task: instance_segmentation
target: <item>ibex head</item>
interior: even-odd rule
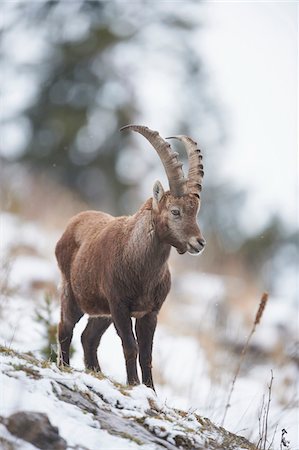
[[[188,252],[191,254],[199,254],[204,249],[205,241],[202,235],[196,220],[200,205],[200,194],[202,186],[203,172],[202,158],[201,151],[197,148],[197,144],[189,137],[182,135],[171,137],[178,139],[183,142],[188,156],[189,166],[188,177],[186,180],[182,169],[182,164],[178,159],[178,153],[173,152],[169,144],[161,137],[157,131],[153,131],[144,126],[134,125],[127,125],[120,130],[130,129],[138,132],[144,136],[153,146],[157,152],[164,166],[169,183],[169,191],[165,192],[160,181],[156,181],[153,188],[153,203],[152,211],[153,215],[152,219],[154,224],[156,233],[161,240],[175,247],[180,254]]]

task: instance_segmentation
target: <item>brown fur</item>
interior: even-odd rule
[[[58,336],[60,349],[59,364],[69,364],[69,349],[74,325],[86,312],[90,317],[87,326],[82,335],[85,364],[88,369],[101,370],[97,358],[97,349],[102,335],[112,322],[121,338],[126,362],[128,384],[139,384],[137,372],[136,359],[138,352],[142,373],[142,382],[154,389],[151,370],[152,356],[152,344],[159,311],[169,291],[171,282],[167,261],[170,253],[171,246],[175,246],[180,254],[187,251],[199,253],[205,244],[195,219],[200,205],[198,196],[189,193],[176,199],[169,192],[165,192],[158,181],[154,187],[154,197],[148,200],[133,216],[113,217],[102,212],[90,211],[81,213],[72,218],[56,247],[56,256],[62,275],[61,320],[58,329]],[[131,316],[136,318],[135,336],[132,329]],[[180,211],[179,217],[173,215],[173,208]]]

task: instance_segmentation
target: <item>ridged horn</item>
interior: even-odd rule
[[[145,126],[137,125],[128,125],[121,128],[120,131],[127,130],[132,130],[137,132],[143,135],[152,145],[157,152],[165,169],[166,174],[168,179],[170,191],[173,196],[179,197],[185,194],[187,189],[186,186],[186,180],[182,168],[182,163],[178,159],[178,153],[172,151],[170,144],[161,137],[157,131],[154,131]]]
[[[199,196],[202,189],[202,182],[204,174],[202,160],[202,155],[201,150],[197,148],[197,143],[189,137],[185,135],[178,135],[176,136],[169,137],[165,139],[177,139],[181,141],[184,145],[188,158],[189,167],[187,185],[188,192]]]

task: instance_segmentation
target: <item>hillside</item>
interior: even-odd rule
[[[256,447],[243,438],[235,435],[213,424],[209,419],[201,417],[193,412],[174,409],[162,404],[153,392],[144,386],[139,386],[132,388],[112,382],[107,378],[70,369],[61,371],[53,364],[39,360],[28,354],[20,353],[5,347],[0,347],[1,374],[0,384],[5,387],[0,398],[6,412],[5,417],[0,417],[0,441],[2,448],[9,450],[18,449],[26,450],[40,448],[57,450],[71,448],[86,450],[107,449],[188,449],[255,449]],[[23,441],[31,442],[31,445]]]
[[[172,259],[173,286],[170,295],[162,309],[154,341],[153,367],[157,394],[155,404],[167,409],[174,422],[191,429],[190,423],[198,417],[208,417],[210,421],[205,420],[205,427],[211,427],[212,439],[220,433],[212,424],[221,425],[230,383],[249,329],[237,307],[229,307],[230,292],[226,289],[229,282],[237,292],[239,280],[197,270],[185,271]],[[38,411],[41,404],[47,404],[41,395],[24,395],[29,391],[23,386],[24,380],[31,381],[30,374],[30,364],[37,365],[37,373],[44,368],[53,371],[50,379],[71,380],[71,389],[75,382],[78,389],[88,376],[83,371],[83,357],[80,336],[86,323],[85,317],[75,326],[71,364],[75,370],[69,373],[61,373],[53,366],[38,361],[56,360],[56,330],[59,319],[59,296],[57,289],[59,278],[53,250],[61,230],[50,229],[35,221],[24,220],[21,216],[3,213],[1,217],[1,239],[0,346],[24,353],[29,367],[25,372],[17,370],[24,365],[24,361],[9,359],[20,358],[12,353],[7,356],[2,352],[0,369],[3,373],[0,386],[0,415],[6,418],[15,411],[24,410]],[[298,359],[295,352],[297,325],[296,306],[282,298],[272,298],[253,339],[237,382],[224,426],[235,436],[240,434],[250,441],[257,443],[261,435],[259,421],[263,416],[271,370],[274,376],[267,432],[267,448],[281,448],[281,430],[285,428],[293,450],[298,449],[298,391],[296,387],[298,371]],[[103,396],[113,388],[114,396],[128,402],[131,396],[141,395],[142,399],[153,394],[144,387],[128,390],[122,386],[125,381],[125,367],[121,343],[112,326],[103,337],[99,351],[100,363],[106,378],[101,383]],[[60,427],[64,417],[70,420],[68,412],[72,405],[57,408],[58,398],[46,413],[52,424]],[[84,443],[81,420],[66,425],[72,430],[71,436],[63,434],[68,443],[72,442],[74,430],[80,435],[80,448],[93,448]],[[193,415],[182,413],[187,417],[191,417],[190,422],[177,415],[176,410],[192,411]],[[148,401],[143,402],[133,410],[144,412],[148,408]],[[45,375],[51,373],[42,371],[45,388],[50,384],[52,399],[52,385]],[[98,442],[99,436],[91,424],[94,442]],[[40,379],[33,382],[36,389],[43,383]],[[117,446],[110,443],[108,448],[132,448]],[[136,426],[149,427],[146,420],[145,425],[137,422]],[[163,435],[167,434],[170,430],[164,425]],[[152,411],[151,420],[160,415]],[[250,303],[240,296],[247,307]],[[250,311],[251,321],[255,306]],[[37,359],[28,360],[28,354]],[[117,417],[121,411],[116,407]],[[123,398],[125,390],[128,395]]]

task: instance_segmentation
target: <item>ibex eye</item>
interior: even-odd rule
[[[180,211],[177,209],[172,209],[171,212],[174,216],[179,216],[180,215]]]

